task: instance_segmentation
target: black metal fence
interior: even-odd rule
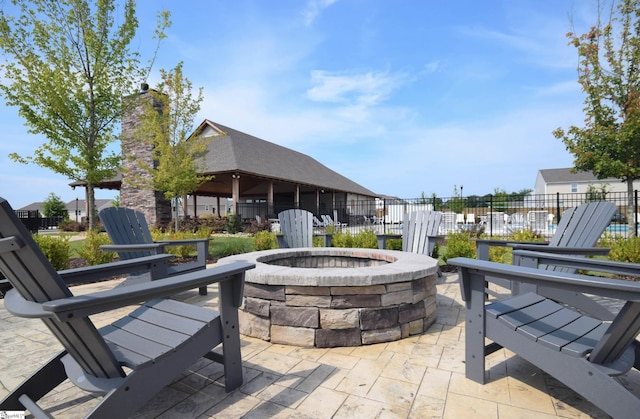
[[[352,199],[329,206],[325,204],[322,209],[306,204],[297,206],[313,213],[320,222],[327,215],[333,222],[346,223],[350,231],[354,232],[366,228],[374,228],[383,232],[397,232],[405,214],[417,210],[430,210],[441,211],[446,214],[442,228],[444,233],[455,231],[470,225],[482,225],[489,236],[504,236],[522,221],[524,228],[540,229],[543,235],[551,236],[565,209],[590,201],[604,200],[614,203],[619,209],[606,231],[625,236],[629,235],[629,224],[637,231],[639,222],[638,191],[634,191],[630,202],[627,193],[611,192],[605,193],[580,193],[524,195],[509,194],[501,195],[439,197],[435,196],[409,199],[388,198]],[[298,207],[292,202],[282,202],[270,205],[266,201],[255,203],[237,203],[236,212],[243,221],[253,220],[258,216],[264,219],[275,219],[280,211]],[[497,217],[503,217],[504,222],[509,228],[498,228],[502,225],[494,221]]]
[[[20,219],[28,230],[32,233],[36,233],[40,230],[44,230],[52,228],[57,228],[59,223],[65,219],[65,217],[41,217],[38,210],[17,210],[15,212]]]

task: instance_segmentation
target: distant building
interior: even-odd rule
[[[581,171],[573,173],[570,168],[560,168],[558,169],[543,169],[538,171],[534,188],[533,194],[554,194],[559,193],[563,194],[576,193],[583,194],[587,192],[590,186],[596,187],[598,189],[605,185],[607,192],[627,192],[627,185],[619,179],[615,178],[598,179],[591,171]],[[640,188],[640,180],[634,183],[634,189]]]
[[[215,176],[212,180],[204,183],[190,196],[188,215],[222,215],[239,212],[242,218],[250,219],[257,215],[273,219],[281,210],[292,208],[302,208],[317,214],[330,214],[335,210],[343,211],[340,218],[345,218],[347,210],[354,215],[366,215],[375,208],[375,193],[330,169],[311,157],[288,148],[275,144],[205,119],[192,135],[212,138],[203,161],[203,175]],[[129,174],[149,176],[140,169],[139,162],[144,161],[153,166],[152,146],[147,142],[136,140],[134,134],[139,126],[142,107],[137,105],[129,114],[122,116],[122,137],[123,173],[98,185],[98,188],[120,190],[120,205],[142,211],[149,224],[165,224],[171,219],[172,211],[171,205],[159,192],[138,188],[123,178]],[[135,99],[140,101],[153,100],[148,91],[144,90]],[[81,182],[70,186],[84,186]]]
[[[69,215],[69,219],[72,221],[76,221],[81,222],[86,220],[87,214],[87,209],[86,201],[82,199],[76,199],[66,203],[65,205]],[[35,202],[16,210],[18,211],[33,211],[37,210],[41,216],[44,216],[44,202]],[[112,199],[96,199],[96,210],[99,212],[102,208],[112,207]]]

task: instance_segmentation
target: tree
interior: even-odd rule
[[[586,95],[584,108],[585,118],[585,127],[571,126],[566,132],[560,127],[553,132],[555,137],[563,141],[567,149],[574,157],[574,171],[592,171],[598,179],[613,177],[627,183],[628,213],[633,213],[633,180],[640,179],[640,0],[623,0],[616,4],[612,4],[606,21],[602,22],[603,8],[599,8],[598,21],[587,33],[580,35],[572,33],[567,34],[571,44],[577,49],[579,58],[578,81]],[[635,228],[630,226],[629,231],[635,236]]]
[[[16,11],[0,11],[0,47],[7,60],[0,65],[0,71],[5,79],[0,86],[0,92],[9,106],[16,106],[31,133],[44,135],[48,141],[37,148],[31,156],[26,157],[13,153],[9,156],[14,160],[23,163],[34,163],[76,181],[85,183],[89,218],[89,228],[95,228],[95,186],[104,180],[114,176],[119,167],[120,157],[107,147],[118,138],[115,131],[123,111],[122,97],[128,95],[148,76],[153,60],[144,69],[140,63],[140,55],[129,48],[138,27],[134,0],[124,0],[122,7],[117,7],[116,0],[96,0],[95,5],[86,0],[31,0],[30,2],[11,0]],[[160,42],[169,23],[168,11],[158,14],[158,25],[154,37]]]
[[[46,217],[68,217],[68,211],[64,202],[55,193],[51,192],[44,201],[43,206],[43,215]]]
[[[466,206],[466,202],[461,195],[461,193],[456,185],[454,185],[453,192],[453,197],[447,201],[447,205],[452,212],[459,213],[463,213]]]
[[[137,185],[163,192],[166,199],[183,201],[183,213],[186,214],[186,196],[196,190],[200,185],[214,177],[201,175],[204,167],[203,161],[210,139],[198,136],[188,136],[193,130],[193,123],[203,99],[201,86],[195,98],[192,93],[192,84],[183,74],[183,63],[179,62],[174,69],[167,71],[160,69],[161,81],[154,90],[149,90],[153,100],[142,101],[143,110],[140,126],[135,135],[138,141],[150,141],[153,147],[154,165],[140,162],[140,167],[151,176],[144,178],[137,175],[132,181]]]

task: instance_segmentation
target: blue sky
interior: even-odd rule
[[[306,154],[376,193],[407,198],[425,195],[453,196],[454,185],[463,186],[463,195],[484,195],[498,188],[511,192],[533,187],[538,169],[572,167],[573,158],[551,133],[556,128],[582,124],[583,95],[577,82],[577,52],[567,44],[566,33],[573,28],[582,34],[595,20],[595,0],[393,0],[258,0],[210,1],[138,0],[138,41],[141,51],[149,49],[157,9],[170,9],[173,23],[161,48],[150,82],[156,84],[160,68],[170,69],[184,60],[184,73],[196,87],[204,87],[204,101],[194,127],[205,118]],[[16,164],[6,157],[11,151],[29,155],[45,139],[28,133],[15,108],[0,107],[0,129],[4,135],[0,145],[0,194],[16,208],[44,199],[53,191],[65,201],[84,197],[84,190],[71,190],[68,179],[36,166]],[[115,191],[97,191],[97,198],[112,198]]]

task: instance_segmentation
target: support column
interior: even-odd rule
[[[271,211],[274,215],[275,213],[274,200],[274,185],[273,181],[269,181],[268,186],[267,195],[268,211]],[[269,218],[270,214],[268,214],[270,213],[266,214],[266,217]]]
[[[197,195],[194,194],[193,197],[193,214],[194,220],[197,216]]]
[[[240,193],[240,175],[232,175],[232,205],[231,212],[232,214],[236,214],[237,205],[239,201]]]
[[[295,195],[294,199],[295,203],[295,208],[300,208],[300,186],[297,184],[296,183],[295,190]]]

